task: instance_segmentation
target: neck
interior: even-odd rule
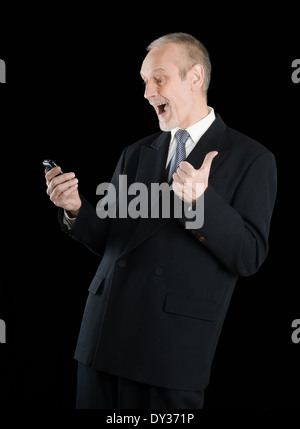
[[[206,117],[210,112],[210,111],[206,103],[206,102],[202,104],[201,103],[200,108],[198,112],[198,117],[197,121],[194,122],[197,122]]]
[[[201,101],[203,102],[199,103],[199,100],[195,108],[194,110],[193,108],[193,113],[189,119],[184,125],[180,126],[180,128],[185,129],[193,125],[201,120],[207,116],[210,112],[208,107],[206,103],[206,102]]]

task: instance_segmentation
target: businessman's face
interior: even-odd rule
[[[189,71],[183,80],[180,75],[179,66],[183,64],[186,59],[183,48],[173,43],[169,43],[159,47],[153,48],[146,57],[142,65],[141,74],[145,84],[145,91],[144,96],[154,108],[158,116],[160,128],[164,131],[168,131],[175,127],[186,128],[195,122],[193,111],[193,106],[194,100],[191,85],[192,70]]]

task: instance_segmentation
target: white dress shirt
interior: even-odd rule
[[[189,137],[185,144],[186,152],[186,156],[188,156],[194,148],[199,140],[202,136],[207,130],[216,118],[213,107],[208,107],[210,113],[205,117],[191,126],[185,130],[189,133]],[[178,127],[171,130],[171,138],[168,155],[167,159],[166,166],[167,167],[176,150],[177,143],[175,134],[178,129]]]

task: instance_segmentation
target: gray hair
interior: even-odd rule
[[[173,43],[185,46],[185,51],[187,55],[187,63],[185,66],[179,65],[179,70],[180,76],[182,80],[186,77],[186,73],[196,64],[202,65],[204,70],[204,76],[203,89],[205,94],[207,94],[208,88],[210,83],[211,71],[211,64],[208,51],[202,43],[190,34],[178,32],[179,33],[171,33],[163,36],[153,41],[149,45],[146,49],[149,51],[156,47],[158,47],[168,43]]]

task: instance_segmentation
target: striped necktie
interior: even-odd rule
[[[170,162],[170,165],[168,179],[169,183],[172,179],[172,176],[177,170],[180,163],[185,160],[186,156],[186,151],[185,146],[186,142],[189,137],[189,133],[186,130],[180,129],[175,133],[177,142],[176,151],[172,158]]]

